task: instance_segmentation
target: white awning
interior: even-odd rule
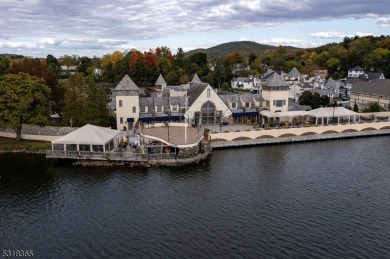
[[[117,136],[121,134],[121,131],[111,129],[88,124],[68,134],[57,139],[52,142],[54,144],[75,144],[96,145],[104,145],[110,141]]]
[[[310,114],[306,111],[288,111],[286,112],[278,112],[279,116],[282,117],[300,117],[305,116]]]
[[[260,112],[261,115],[267,117],[267,118],[271,118],[280,117],[278,113],[271,112],[268,110],[264,110]]]
[[[309,115],[312,117],[320,118],[331,117],[345,117],[358,116],[359,114],[355,112],[350,110],[343,107],[322,107],[324,108],[320,108],[308,111]]]

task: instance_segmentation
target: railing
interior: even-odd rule
[[[149,154],[145,153],[125,152],[101,152],[79,151],[75,151],[53,150],[46,150],[46,158],[58,158],[67,159],[65,158],[74,159],[81,159],[104,160],[127,161],[143,161],[154,160],[173,159],[177,158],[175,153],[161,153]]]

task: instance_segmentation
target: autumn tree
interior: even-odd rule
[[[19,142],[21,138],[21,132],[23,123],[27,123],[44,126],[48,124],[51,112],[50,94],[50,90],[41,79],[26,73],[19,73],[17,74],[8,74],[0,77],[0,125],[14,129],[16,133],[16,138]]]

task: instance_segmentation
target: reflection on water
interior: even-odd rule
[[[0,227],[0,248],[10,250],[33,250],[37,258],[100,258],[104,257],[125,258],[152,257],[164,258],[183,257],[283,257],[306,258],[320,257],[353,258],[387,258],[390,245],[390,176],[388,172],[390,152],[388,148],[390,141],[389,137],[371,138],[214,151],[211,158],[199,164],[177,168],[85,168],[56,163],[39,155],[0,154]]]

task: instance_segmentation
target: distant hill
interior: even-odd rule
[[[216,59],[224,57],[226,54],[234,52],[240,52],[238,51],[244,52],[247,56],[251,53],[255,53],[257,55],[262,52],[268,49],[272,50],[277,48],[276,46],[261,44],[255,42],[249,41],[238,41],[234,42],[224,43],[210,48],[204,49],[200,48],[186,52],[186,55],[191,55],[195,53],[200,52],[206,53],[209,60],[214,62]],[[282,46],[288,50],[296,49],[297,48],[287,46]]]
[[[0,57],[7,57],[11,59],[20,59],[24,57],[23,55],[9,54],[0,54]]]

